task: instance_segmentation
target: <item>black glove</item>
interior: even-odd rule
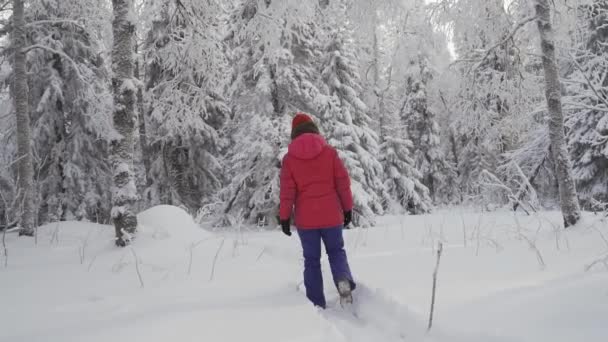
[[[290,220],[288,219],[286,220],[281,220],[280,222],[282,229],[283,233],[288,236],[290,236],[292,235],[290,225]]]
[[[352,219],[352,211],[347,211],[345,212],[344,213],[344,228],[346,229],[350,229],[349,224],[351,223]]]

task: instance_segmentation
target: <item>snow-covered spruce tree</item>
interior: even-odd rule
[[[436,116],[430,103],[430,96],[428,88],[432,80],[433,74],[428,65],[429,61],[425,55],[420,55],[409,63],[412,67],[406,81],[406,92],[404,106],[399,113],[407,129],[408,136],[414,145],[413,153],[414,165],[422,175],[422,182],[429,190],[432,197],[436,202],[438,192],[446,189],[446,179],[452,171],[452,167],[447,163],[440,144],[440,126],[436,120]]]
[[[205,2],[190,0],[178,2],[166,0],[161,2],[159,10],[153,11],[155,3],[150,1],[148,12],[157,14],[147,35],[144,51],[147,64],[146,91],[148,95],[146,117],[140,120],[145,120],[147,139],[151,144],[145,153],[151,161],[146,192],[146,202],[151,205],[160,203],[185,206],[192,212],[198,210],[205,201],[220,188],[224,180],[223,167],[217,156],[223,142],[219,132],[230,113],[223,96],[223,87],[227,70],[227,62],[218,28],[222,12],[219,0]]]
[[[18,235],[33,236],[34,234],[35,215],[33,198],[34,184],[34,173],[32,157],[30,118],[29,114],[26,60],[26,23],[24,17],[24,2],[21,0],[13,0],[12,32],[11,36],[13,47],[13,81],[12,88],[17,127],[17,136],[19,172],[19,194],[20,198],[19,202],[23,203],[21,210],[20,230]]]
[[[574,72],[568,76],[569,81],[567,101],[577,107],[566,115],[566,122],[570,154],[573,162],[573,174],[581,203],[586,207],[592,207],[593,201],[608,202],[608,76],[606,72],[608,68],[608,2],[596,0],[589,4],[580,8],[583,36],[577,55],[573,56]]]
[[[279,188],[279,167],[282,153],[287,147],[290,117],[298,110],[315,114],[321,94],[315,81],[318,77],[314,64],[320,50],[317,33],[313,20],[317,6],[316,2],[264,0],[245,0],[239,4],[230,19],[230,31],[226,40],[230,45],[233,74],[230,86],[230,93],[233,115],[227,128],[230,139],[226,162],[230,167],[228,185],[220,194],[224,204],[223,213],[229,215],[241,215],[250,222],[265,224],[274,219],[278,210]]]
[[[133,171],[133,166],[135,121],[135,95],[137,91],[137,82],[134,78],[134,56],[135,30],[133,0],[112,0],[114,19],[113,17],[112,84],[114,102],[113,125],[120,135],[112,141],[111,161],[112,165],[114,184],[112,191],[112,209],[111,214],[115,228],[116,238],[116,245],[125,247],[130,241],[137,228],[137,217],[133,211],[133,207],[138,198]]]
[[[581,216],[572,170],[571,163],[564,131],[564,120],[562,111],[560,79],[557,66],[551,18],[551,8],[548,0],[536,0],[535,7],[537,18],[537,23],[543,56],[542,57],[545,74],[546,97],[549,114],[549,134],[551,142],[551,150],[555,163],[557,180],[559,185],[560,202],[565,228],[576,224]]]
[[[4,61],[0,66],[0,165],[4,165],[0,170],[0,230],[14,227],[18,224],[19,218],[14,207],[17,202],[15,200],[17,196],[17,177],[14,177],[19,166],[13,165],[17,155],[16,150],[17,149],[15,135],[16,119],[13,110],[12,99],[9,93],[8,85],[6,81],[9,77],[9,61]]]
[[[405,209],[412,214],[419,214],[431,211],[431,200],[429,194],[429,190],[421,181],[423,177],[422,173],[414,167],[415,163],[412,158],[414,147],[413,143],[407,139],[407,132],[404,126],[400,121],[398,117],[394,116],[387,116],[386,123],[390,123],[384,130],[384,134],[381,138],[380,153],[385,175],[385,183],[386,191],[389,195],[386,201],[386,206],[395,208],[393,204],[396,203],[399,209]]]
[[[99,32],[87,28],[96,26],[88,22],[90,8],[98,2],[88,0],[88,5],[81,8],[82,1],[68,0],[58,3],[46,0],[32,0],[26,10],[28,46],[29,105],[31,109],[34,159],[36,177],[38,222],[43,223],[51,221],[71,219],[85,219],[104,222],[109,220],[110,196],[107,190],[112,182],[108,159],[108,142],[114,132],[111,127],[110,108],[109,76],[102,56],[102,49],[97,38]],[[107,14],[107,8],[101,6],[94,12],[96,16]]]
[[[441,54],[441,45],[432,25],[428,19],[424,1],[413,1],[407,9],[408,14],[404,26],[400,31],[397,40],[395,59],[401,60],[402,64],[397,66],[399,77],[405,81],[401,88],[405,88],[399,109],[399,114],[402,122],[407,131],[407,138],[413,142],[414,149],[412,149],[414,165],[422,175],[422,182],[430,191],[433,201],[437,201],[437,192],[447,189],[442,185],[451,166],[445,161],[440,144],[440,127],[436,120],[435,109],[432,105],[431,83],[437,74],[438,65],[434,65],[436,57]]]
[[[352,32],[347,21],[340,21],[339,18],[345,18],[345,2],[335,1],[325,13],[333,19],[333,23],[325,27],[329,30],[326,34],[328,38],[321,63],[321,74],[327,96],[323,98],[323,103],[320,118],[322,129],[330,144],[336,148],[350,173],[355,210],[359,217],[356,224],[365,225],[374,225],[374,215],[383,213],[384,209],[383,201],[392,194],[394,200],[400,203],[402,198],[398,193],[386,193],[383,181],[383,167],[379,160],[379,139],[372,127],[372,122],[368,112],[368,108],[361,99],[361,81],[356,62],[357,60],[352,40]]]

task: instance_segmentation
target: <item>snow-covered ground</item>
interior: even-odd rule
[[[553,211],[531,216],[506,212],[483,213],[462,209],[440,210],[431,215],[381,218],[377,228],[346,231],[346,237],[351,266],[359,284],[354,313],[340,309],[328,275],[326,291],[332,307],[324,311],[317,310],[306,301],[300,281],[302,264],[297,236],[289,238],[279,233],[251,231],[211,233],[201,229],[180,209],[165,206],[152,209],[139,215],[142,228],[132,247],[121,249],[113,247],[113,227],[74,222],[47,225],[39,229],[37,239],[19,238],[13,233],[6,234],[8,253],[7,267],[0,265],[0,341],[15,342],[118,341],[324,341],[456,341],[605,342],[608,336],[608,267],[600,262],[586,271],[585,267],[608,253],[608,223],[598,215],[586,214],[582,224],[566,231],[559,230],[560,215]],[[444,241],[444,250],[439,271],[435,325],[430,335],[426,332],[437,241]]]

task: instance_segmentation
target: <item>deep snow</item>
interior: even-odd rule
[[[608,223],[598,215],[586,213],[582,224],[566,231],[559,229],[560,215],[555,212],[543,212],[532,217],[508,212],[483,213],[459,208],[440,210],[430,215],[380,218],[377,228],[347,230],[346,241],[352,268],[359,285],[356,295],[355,315],[339,307],[335,292],[326,276],[326,290],[331,307],[324,311],[316,310],[306,301],[301,284],[301,254],[297,236],[287,238],[278,231],[262,232],[252,229],[210,232],[200,229],[187,214],[178,208],[161,206],[139,214],[141,227],[133,246],[125,249],[113,247],[113,227],[77,222],[52,224],[39,228],[37,241],[7,233],[8,265],[0,268],[0,341],[165,341],[169,339],[187,341],[461,341],[605,342],[608,337],[608,270],[601,263],[586,272],[584,267],[608,252]],[[440,265],[435,326],[431,334],[426,334],[432,274],[435,262],[434,248],[439,240],[444,241],[444,254]]]

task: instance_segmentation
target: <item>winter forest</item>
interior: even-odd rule
[[[608,3],[603,0],[328,0],[308,1],[280,0],[4,0],[0,2],[1,65],[0,122],[0,228],[19,228],[22,235],[34,235],[34,227],[55,221],[77,220],[115,224],[118,244],[126,244],[137,225],[136,213],[159,204],[179,205],[200,221],[222,226],[240,221],[274,229],[276,225],[280,163],[289,142],[289,123],[296,111],[312,114],[329,143],[337,149],[352,178],[356,226],[371,227],[379,215],[400,213],[419,214],[450,205],[474,205],[487,212],[501,208],[529,213],[548,208],[561,208],[565,227],[576,223],[582,210],[602,210],[608,200]]]

